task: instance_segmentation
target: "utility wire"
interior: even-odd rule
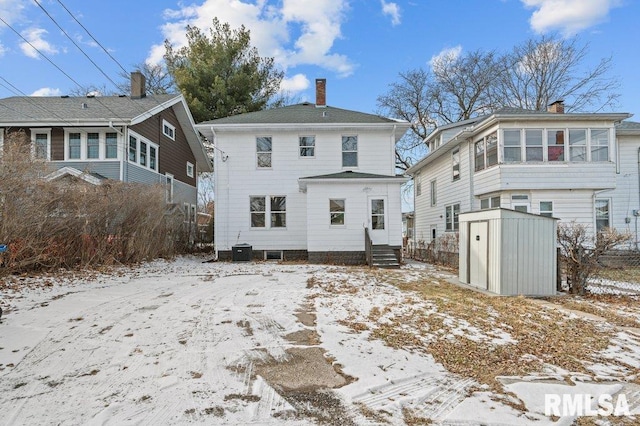
[[[70,80],[75,83],[78,87],[82,88],[82,85],[78,82],[55,63],[37,48],[21,34],[1,17],[0,16],[0,21],[1,21],[16,34],[38,53],[63,74]],[[99,97],[95,97],[96,101],[112,113],[114,114],[114,117],[119,119],[123,121],[126,121],[110,108],[102,102],[100,101]]]

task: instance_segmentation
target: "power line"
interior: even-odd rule
[[[80,51],[108,80],[117,88],[119,89],[118,84],[113,81],[96,62],[92,60],[89,56],[63,28],[58,23],[49,13],[42,5],[38,0],[33,0],[51,20],[62,32]]]
[[[1,17],[0,16],[0,21],[1,21],[16,34],[25,42],[38,53],[63,74],[70,80],[75,83],[78,87],[82,88],[82,85],[74,79],[67,73],[37,48],[21,34]],[[97,102],[114,114],[114,117],[118,118],[123,121],[126,121],[110,108],[99,100],[99,97],[96,97]]]
[[[92,34],[75,16],[62,2],[61,0],[57,0],[58,2],[67,12],[75,21],[77,24],[81,26],[84,30],[99,47],[116,63],[125,74],[128,74],[128,72],[120,63],[116,58],[112,56],[109,52]]]

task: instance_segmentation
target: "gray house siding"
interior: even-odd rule
[[[54,161],[50,163],[56,169],[60,169],[64,167],[71,167],[86,173],[96,173],[109,179],[120,180],[120,161],[84,161],[86,162],[78,161]]]

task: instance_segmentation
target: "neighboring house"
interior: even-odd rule
[[[365,227],[375,245],[391,247],[399,257],[402,243],[401,186],[408,179],[395,175],[395,145],[409,127],[409,123],[368,114],[326,106],[326,81],[319,78],[316,82],[316,104],[306,103],[238,115],[202,123],[196,126],[216,147],[215,163],[216,203],[214,223],[215,244],[219,260],[231,259],[234,244],[245,243],[252,246],[255,259],[307,259],[311,262],[365,263]]]
[[[212,171],[212,165],[207,156],[183,95],[175,94],[146,96],[144,76],[138,72],[132,73],[132,96],[68,97],[13,97],[0,99],[0,153],[5,139],[11,138],[12,133],[23,131],[31,142],[31,152],[34,157],[49,162],[53,170],[49,180],[72,175],[93,184],[100,184],[106,179],[130,182],[165,185],[167,202],[179,208],[194,222],[197,203],[197,173]]]
[[[499,207],[555,217],[566,223],[573,221],[588,226],[592,231],[612,226],[620,231],[633,233],[637,244],[638,236],[638,211],[640,204],[639,171],[640,151],[640,123],[622,121],[632,115],[624,113],[564,113],[563,102],[556,102],[545,112],[506,108],[489,115],[439,127],[425,140],[431,152],[407,171],[414,179],[415,240],[427,243],[447,233],[458,232],[458,213]]]

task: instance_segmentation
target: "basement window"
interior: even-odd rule
[[[265,260],[279,260],[279,261],[283,260],[283,252],[281,251],[265,251]]]

